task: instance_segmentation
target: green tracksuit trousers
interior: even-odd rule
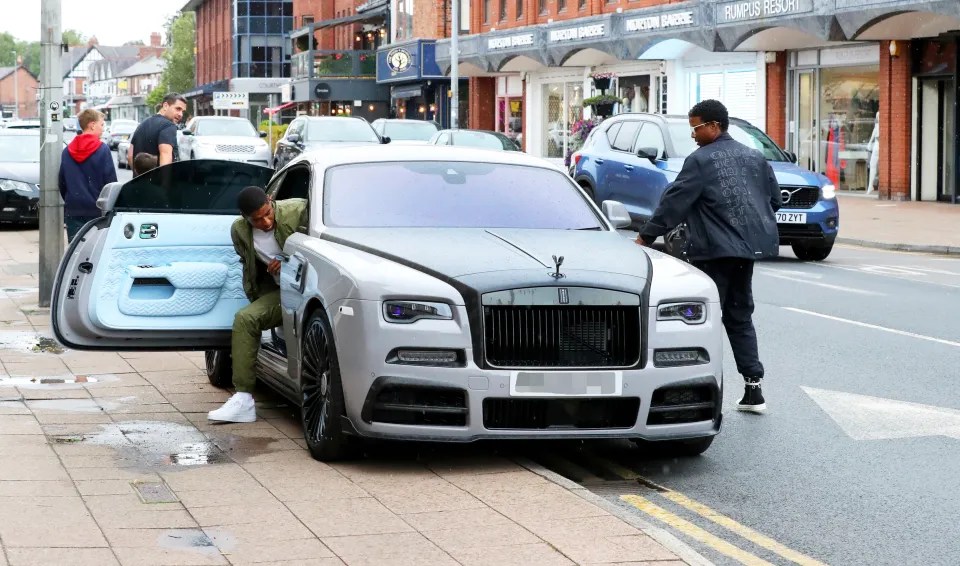
[[[236,313],[232,333],[232,350],[233,384],[238,392],[253,393],[256,381],[255,366],[263,331],[280,326],[282,322],[280,299],[280,290],[276,289],[260,297]]]

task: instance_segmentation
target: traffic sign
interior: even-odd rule
[[[247,92],[213,92],[213,108],[217,110],[245,110],[249,109],[249,97]]]

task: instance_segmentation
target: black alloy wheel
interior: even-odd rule
[[[330,324],[321,309],[311,315],[305,327],[301,351],[302,366],[301,373],[301,420],[308,449],[313,458],[320,461],[335,461],[351,457],[355,451],[356,439],[344,433],[341,424],[341,417],[345,415],[345,408],[339,364]]]
[[[206,371],[210,384],[216,387],[224,389],[228,388],[232,386],[232,359],[229,350],[207,350],[205,353],[205,361]]]

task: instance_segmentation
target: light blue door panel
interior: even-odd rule
[[[107,329],[194,330],[230,330],[235,313],[248,304],[242,286],[242,267],[230,237],[230,227],[235,217],[220,215],[187,215],[148,213],[119,213],[113,220],[99,256],[101,264],[95,272],[94,287],[97,297],[89,302],[89,318],[96,326]]]

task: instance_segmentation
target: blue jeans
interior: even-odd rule
[[[68,243],[71,243],[81,228],[88,222],[98,217],[94,216],[69,216],[65,218],[66,229],[67,231]]]

